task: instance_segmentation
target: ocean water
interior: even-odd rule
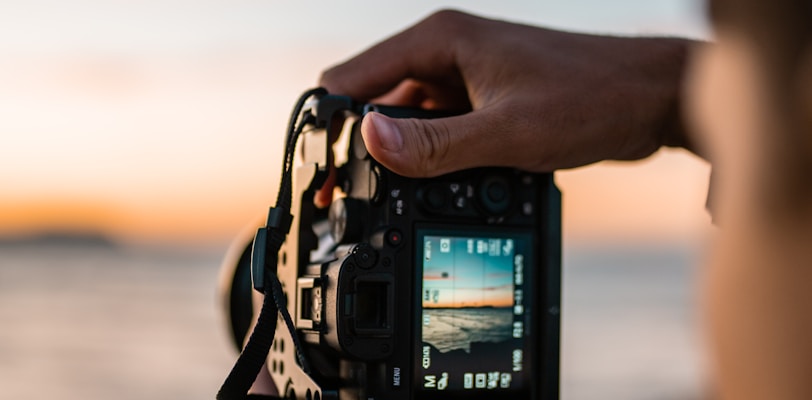
[[[689,246],[637,247],[638,246],[574,247],[565,248],[562,295],[562,328],[561,337],[562,399],[581,399],[687,400],[707,398],[705,391],[709,385],[697,303],[697,277],[701,256],[698,248]]]
[[[472,342],[500,342],[512,339],[513,319],[513,308],[469,308],[465,309],[423,309],[423,326],[422,331],[423,341],[435,347],[439,352],[444,353],[459,349],[470,353],[470,346]]]
[[[0,245],[0,400],[42,399],[89,400],[102,399],[212,399],[236,356],[229,344],[216,297],[217,277],[222,255],[220,248],[197,252],[114,248],[99,245]],[[695,302],[696,250],[682,246],[653,248],[633,246],[571,246],[564,249],[562,324],[562,399],[675,400],[699,399],[706,384]]]
[[[159,252],[89,246],[41,245],[37,246],[0,247],[0,399],[16,400],[39,399],[213,399],[221,381],[226,375],[233,356],[219,318],[215,291],[220,258],[219,254]]]

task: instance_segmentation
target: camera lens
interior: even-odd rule
[[[501,215],[505,213],[509,210],[511,203],[511,185],[509,180],[502,176],[498,175],[489,175],[483,179],[479,187],[479,200],[484,209],[489,213],[497,215]]]

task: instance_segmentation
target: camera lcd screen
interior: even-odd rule
[[[506,394],[523,391],[526,384],[526,360],[530,321],[531,280],[529,275],[532,271],[532,236],[526,232],[495,230],[491,228],[483,231],[454,231],[434,229],[418,229],[416,241],[418,280],[420,290],[418,314],[415,372],[415,388],[425,394],[476,393]]]

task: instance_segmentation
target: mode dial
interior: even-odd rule
[[[363,225],[362,220],[366,207],[366,203],[361,200],[353,198],[340,198],[333,201],[330,206],[328,214],[331,235],[337,244],[346,244],[355,243],[360,241],[363,233]]]

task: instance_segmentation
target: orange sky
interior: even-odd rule
[[[576,170],[559,172],[557,178],[564,195],[563,212],[565,237],[571,240],[607,241],[640,240],[663,241],[696,239],[709,225],[709,218],[704,208],[709,168],[706,163],[681,151],[667,151],[649,160],[635,163],[605,163]],[[0,235],[27,233],[45,230],[101,231],[129,240],[140,242],[224,243],[252,221],[262,218],[276,191],[270,166],[265,185],[257,185],[248,179],[221,182],[208,186],[200,182],[186,193],[180,192],[165,197],[144,195],[129,202],[106,201],[102,198],[58,196],[14,201],[0,201]]]
[[[0,170],[0,235],[14,235],[46,230],[100,231],[128,241],[155,243],[225,243],[251,221],[262,216],[274,195],[281,139],[289,111],[298,94],[315,83],[320,71],[438,8],[435,2],[357,7],[323,3],[321,13],[311,13],[309,6],[255,1],[236,3],[212,0],[190,12],[189,4],[179,1],[146,1],[131,5],[94,1],[63,3],[52,0],[47,12],[21,1],[0,14]],[[579,240],[684,240],[708,225],[703,207],[708,175],[708,165],[679,152],[668,152],[643,163],[627,164],[610,163],[558,174],[564,193],[565,236]],[[628,33],[653,31],[702,35],[702,23],[684,2],[631,2],[625,6],[610,6],[596,0],[592,6],[517,1],[498,4],[458,2],[459,7],[487,15],[566,28]],[[353,19],[354,24],[335,24],[337,14],[344,20]],[[301,24],[301,15],[313,16],[309,24]]]

